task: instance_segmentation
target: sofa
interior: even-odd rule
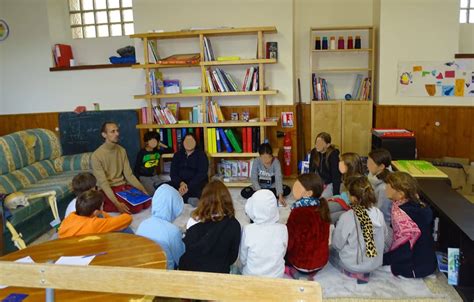
[[[52,190],[56,192],[57,206],[62,220],[67,205],[74,197],[71,185],[72,178],[78,173],[91,170],[90,158],[92,153],[85,153],[63,156],[59,137],[53,132],[46,129],[32,129],[16,132],[0,137],[0,194],[8,194],[19,191],[28,195]],[[48,201],[40,199],[29,200],[29,206],[19,208],[9,211],[3,208],[5,217],[23,237],[27,245],[46,232],[51,229],[50,222],[54,219]],[[16,250],[11,238],[11,233],[3,227],[3,234],[4,252],[10,252]]]

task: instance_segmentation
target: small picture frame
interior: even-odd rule
[[[231,115],[231,120],[234,121],[238,121],[239,119],[239,113],[237,112],[232,112]]]
[[[246,122],[248,122],[250,118],[249,118],[250,116],[248,111],[244,111],[243,113],[242,111],[242,120]]]
[[[294,127],[294,116],[293,112],[281,112],[281,117],[282,127],[286,128],[290,128]]]

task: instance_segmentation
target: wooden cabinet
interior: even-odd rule
[[[374,30],[371,26],[360,27],[310,28],[310,51],[311,81],[310,85],[311,107],[311,136],[313,145],[317,134],[321,132],[328,132],[332,138],[332,142],[340,148],[341,152],[354,152],[366,156],[371,148],[371,134],[372,122],[375,62],[374,57],[375,47]],[[327,40],[327,49],[316,49],[318,43],[323,48],[323,39]],[[360,37],[360,48],[354,48],[356,36]],[[353,48],[348,49],[349,35],[353,39]],[[343,39],[343,48],[338,49],[338,39]],[[335,39],[335,49],[331,49],[331,36]]]

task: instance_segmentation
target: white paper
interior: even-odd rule
[[[58,259],[55,263],[55,264],[62,265],[73,265],[86,266],[90,264],[95,257],[95,255],[94,255],[86,257],[84,256],[63,256]]]

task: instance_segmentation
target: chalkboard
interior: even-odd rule
[[[132,168],[133,169],[137,154],[140,147],[140,137],[139,132],[136,128],[138,121],[137,111],[133,110],[114,110],[110,111],[91,111],[78,114],[71,112],[64,112],[59,114],[59,123],[60,139],[64,155],[78,154],[84,152],[94,152],[104,141],[100,131],[102,124],[107,121],[112,121],[118,124],[120,131],[120,139],[119,144],[125,148]]]

